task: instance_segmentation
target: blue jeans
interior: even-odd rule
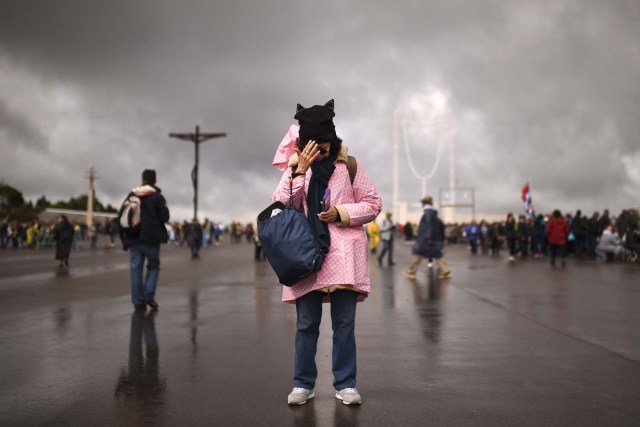
[[[155,300],[155,294],[160,268],[160,260],[159,258],[160,248],[159,244],[137,242],[129,248],[130,256],[130,273],[131,285],[132,303],[137,306],[144,305],[146,302]],[[147,259],[147,273],[143,282],[143,270],[145,258]]]
[[[348,290],[338,290],[329,294],[330,301],[333,335],[333,344],[332,361],[334,380],[333,385],[336,390],[355,387],[357,370],[355,332],[355,316],[358,293]],[[322,314],[322,300],[325,294],[319,291],[314,291],[296,299],[297,319],[297,330],[295,339],[294,386],[312,390],[315,386],[317,371],[315,360],[319,330]]]
[[[197,244],[192,244],[190,250],[191,248],[191,256],[192,258],[196,258],[199,257],[199,252],[200,246]]]
[[[383,246],[383,250],[379,256],[378,259],[379,260],[381,264],[384,258],[384,257],[388,252],[388,261],[389,265],[393,264],[394,263],[393,258],[393,239],[389,239],[391,240],[382,240]]]

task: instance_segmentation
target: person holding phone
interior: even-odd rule
[[[314,397],[317,369],[315,360],[323,303],[330,303],[333,334],[333,352],[332,361],[335,397],[347,405],[362,403],[361,397],[356,387],[356,370],[355,314],[357,302],[364,301],[370,292],[367,255],[367,239],[363,226],[377,217],[382,208],[380,196],[361,164],[356,161],[357,169],[352,183],[347,166],[348,150],[336,133],[334,123],[334,101],[306,108],[298,104],[296,115],[300,127],[293,125],[279,146],[273,165],[284,172],[272,200],[288,204],[291,198],[294,206],[306,213],[316,240],[326,254],[322,268],[291,287],[283,286],[283,302],[295,304],[297,313],[293,389],[288,396],[288,404],[299,405]]]

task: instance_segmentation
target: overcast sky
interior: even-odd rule
[[[267,205],[281,174],[270,165],[277,146],[293,120],[297,102],[307,106],[335,99],[336,129],[379,189],[386,209],[391,209],[393,112],[404,122],[400,154],[401,200],[413,202],[421,197],[421,183],[412,176],[406,156],[407,147],[419,175],[431,172],[441,141],[441,160],[426,190],[433,195],[449,184],[448,142],[454,144],[456,185],[476,188],[477,212],[521,212],[520,189],[530,181],[535,208],[588,211],[639,206],[640,175],[640,2],[631,0],[591,1],[337,1],[85,1],[4,0],[0,8],[0,178],[34,200],[42,194],[55,201],[86,193],[85,172],[93,163],[101,176],[95,188],[101,201],[116,205],[140,179],[141,170],[153,167],[176,220],[190,216],[193,195],[190,174],[194,159],[193,144],[168,138],[168,133],[192,131],[198,123],[203,131],[228,133],[228,137],[203,143],[200,155],[200,214],[222,220],[256,214]]]

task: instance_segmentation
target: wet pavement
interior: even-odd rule
[[[567,268],[551,268],[545,260],[530,260],[508,264],[505,257],[470,256],[463,246],[449,249],[446,256],[455,273],[451,280],[439,281],[422,266],[414,282],[400,274],[410,259],[409,246],[397,243],[395,267],[379,267],[371,257],[372,295],[358,307],[356,334],[358,346],[358,388],[365,402],[359,407],[347,407],[335,399],[332,392],[330,319],[326,307],[317,356],[319,375],[315,399],[300,407],[287,406],[286,397],[291,388],[295,307],[280,303],[280,289],[268,264],[253,262],[253,244],[224,245],[203,251],[200,261],[190,261],[187,248],[163,247],[157,313],[135,314],[130,305],[127,254],[117,249],[74,250],[69,270],[58,270],[50,250],[0,251],[0,425],[194,425],[249,426],[506,425],[639,425],[640,414],[640,267],[570,259]]]

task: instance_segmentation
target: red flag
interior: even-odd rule
[[[533,210],[531,193],[530,192],[529,183],[527,182],[523,188],[522,190],[522,194],[521,198],[523,203],[523,208],[525,212],[533,215]]]
[[[527,182],[523,188],[522,190],[522,194],[521,198],[522,202],[527,201],[529,190],[529,183]]]

